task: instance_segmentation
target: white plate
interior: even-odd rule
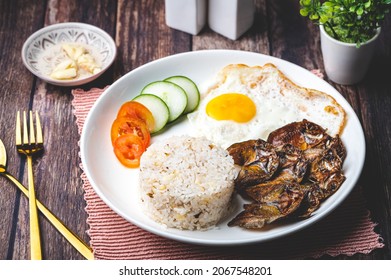
[[[354,187],[362,170],[365,156],[365,141],[362,128],[356,115],[346,100],[330,85],[310,72],[298,66],[283,60],[260,54],[240,51],[222,50],[210,50],[183,53],[160,59],[144,65],[130,72],[121,78],[108,88],[97,101],[89,113],[84,126],[81,139],[81,157],[85,172],[96,193],[117,213],[132,223],[146,230],[161,236],[185,242],[212,245],[234,245],[265,241],[286,235],[306,227],[322,219],[332,211],[344,200]],[[336,193],[324,202],[312,217],[296,222],[276,224],[260,231],[252,231],[236,227],[228,227],[226,223],[242,210],[242,202],[240,198],[236,198],[237,212],[227,219],[219,224],[218,228],[206,231],[184,231],[173,229],[167,229],[156,223],[143,214],[139,207],[138,192],[138,170],[124,168],[118,161],[113,153],[110,138],[110,128],[121,104],[139,94],[140,90],[148,83],[156,80],[160,80],[172,75],[185,75],[196,81],[202,92],[206,82],[212,78],[221,68],[231,63],[242,63],[250,65],[263,65],[269,62],[275,64],[286,76],[299,85],[320,90],[326,92],[334,97],[347,112],[347,123],[341,138],[347,147],[347,155],[343,169],[347,179]],[[166,132],[153,138],[153,142],[172,135],[186,134],[189,128],[188,122],[185,117],[180,123],[169,128]]]
[[[110,35],[101,29],[95,26],[83,23],[75,22],[67,22],[65,23],[60,23],[47,26],[37,31],[28,38],[25,42],[22,49],[22,58],[25,65],[33,74],[45,81],[52,84],[62,86],[75,86],[85,84],[94,80],[104,73],[110,66],[113,62],[116,56],[116,46],[114,41]],[[95,74],[68,80],[62,80],[52,79],[50,75],[56,65],[60,62],[59,60],[63,57],[61,47],[62,43],[78,43],[84,45],[91,53],[94,57],[98,58],[101,65],[101,71]]]

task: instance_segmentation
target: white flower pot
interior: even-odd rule
[[[357,47],[355,43],[346,43],[336,40],[326,33],[323,26],[321,24],[320,28],[321,48],[323,56],[325,70],[329,79],[339,84],[346,85],[351,85],[357,83],[363,79],[367,71],[373,55],[376,41],[380,32],[380,27],[377,32],[377,33],[373,38]]]
[[[193,35],[197,35],[202,29],[205,26],[207,17],[207,0],[165,0],[165,14],[166,24],[170,27]]]
[[[254,0],[209,0],[208,21],[209,27],[214,31],[230,39],[235,40],[247,31],[252,25],[254,20],[254,16],[255,8]]]

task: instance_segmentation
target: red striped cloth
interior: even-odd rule
[[[376,224],[371,221],[369,212],[366,208],[364,199],[361,192],[361,187],[357,186],[345,202],[332,213],[321,221],[308,228],[289,236],[268,242],[244,246],[224,247],[202,246],[182,243],[164,238],[145,231],[130,223],[117,214],[106,205],[94,191],[84,172],[82,178],[88,216],[87,222],[90,227],[88,231],[96,259],[125,259],[129,260],[156,259],[286,259],[297,259],[318,258],[324,255],[336,256],[342,254],[351,256],[357,253],[367,254],[373,250],[384,246],[382,238],[374,231]],[[104,90],[95,88],[88,91],[77,89],[71,91],[74,98],[72,102],[80,134],[87,115],[91,107]]]

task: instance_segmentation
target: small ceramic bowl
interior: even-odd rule
[[[39,30],[30,36],[23,45],[22,52],[22,58],[25,65],[33,74],[45,81],[52,84],[62,86],[78,86],[93,81],[106,71],[114,61],[117,52],[115,43],[111,36],[101,29],[95,26],[83,23],[69,22],[50,25]],[[54,69],[61,61],[64,57],[64,53],[61,46],[66,43],[79,44],[86,48],[97,61],[100,70],[96,73],[63,80],[50,78],[50,75]]]

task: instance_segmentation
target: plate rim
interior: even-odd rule
[[[105,203],[120,216],[138,227],[157,235],[170,239],[192,244],[219,246],[233,246],[242,245],[265,242],[286,236],[302,230],[314,224],[323,219],[330,214],[342,204],[355,187],[361,175],[365,160],[366,153],[365,136],[360,120],[350,104],[341,93],[330,84],[303,67],[286,60],[264,54],[249,51],[220,49],[215,49],[211,50],[202,50],[183,52],[163,57],[146,63],[132,70],[125,74],[104,90],[93,105],[88,113],[82,130],[80,144],[80,155],[83,165],[83,169],[94,190]],[[216,53],[253,55],[278,61],[284,64],[288,64],[294,67],[298,67],[307,72],[311,73],[319,82],[332,89],[339,95],[344,104],[342,106],[345,110],[348,109],[354,114],[349,115],[359,126],[359,137],[358,141],[362,143],[362,152],[359,160],[358,173],[352,182],[352,186],[348,190],[341,194],[339,199],[329,206],[329,209],[315,215],[311,218],[304,220],[300,225],[296,223],[290,229],[285,232],[279,233],[273,236],[267,236],[262,239],[256,238],[249,238],[244,241],[232,240],[214,240],[204,239],[200,240],[185,236],[176,235],[174,236],[168,231],[157,230],[157,229],[130,219],[121,213],[123,212],[111,202],[106,197],[99,188],[90,173],[88,167],[84,166],[85,160],[85,146],[87,134],[85,131],[93,116],[94,110],[110,91],[110,89],[136,71],[143,71],[143,69],[152,65],[168,59],[174,59],[181,56],[204,54],[212,55]]]

